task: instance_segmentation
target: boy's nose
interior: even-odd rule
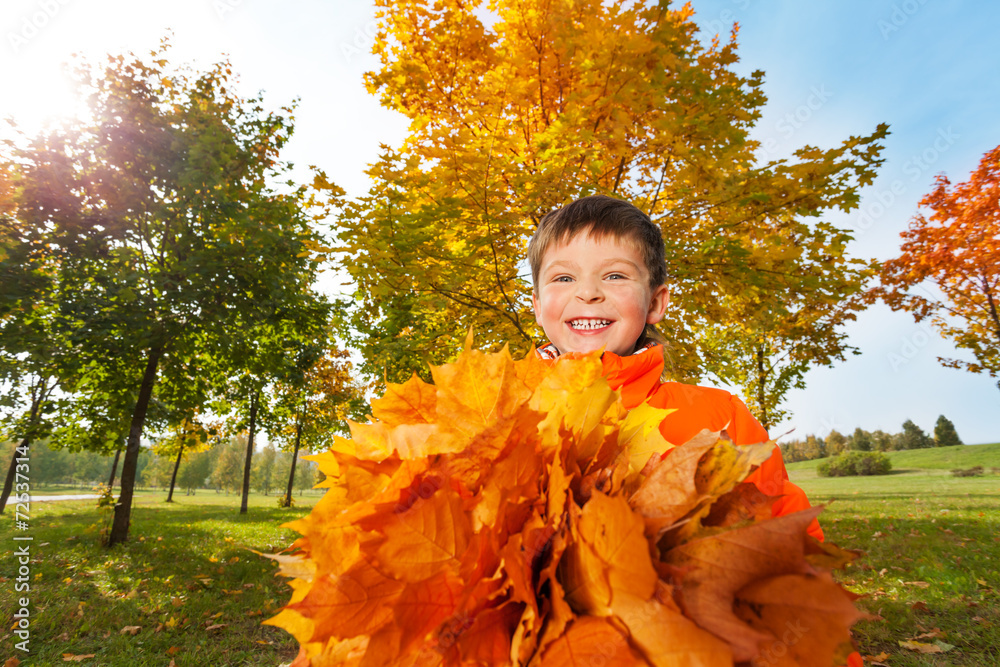
[[[578,283],[577,298],[586,303],[593,303],[603,300],[603,294],[600,288],[599,284],[595,284],[590,281],[581,281]]]

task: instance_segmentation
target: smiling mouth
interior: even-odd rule
[[[575,330],[594,330],[606,327],[612,324],[612,321],[603,319],[576,319],[568,322],[570,327]]]

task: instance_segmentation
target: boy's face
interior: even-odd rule
[[[656,323],[663,319],[668,300],[668,289],[662,285],[654,289],[649,286],[649,276],[640,251],[611,237],[597,240],[584,231],[564,243],[554,244],[544,252],[533,297],[535,316],[549,340],[561,353],[594,351],[601,348],[619,355],[631,354],[647,323]]]

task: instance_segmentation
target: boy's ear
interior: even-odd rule
[[[669,288],[665,285],[660,285],[652,293],[646,320],[647,324],[655,324],[664,319],[666,309],[669,304]]]
[[[535,317],[536,321],[538,320],[538,316],[540,308],[539,305],[539,300],[537,292],[534,290],[532,290],[532,304]]]

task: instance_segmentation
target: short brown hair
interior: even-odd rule
[[[604,195],[593,195],[578,199],[567,205],[546,214],[541,220],[528,246],[528,258],[532,274],[533,287],[537,289],[539,274],[545,252],[553,244],[567,241],[582,232],[598,240],[609,237],[632,244],[640,252],[649,275],[650,287],[654,289],[665,283],[667,272],[665,253],[665,246],[660,228],[644,213],[629,202]]]

